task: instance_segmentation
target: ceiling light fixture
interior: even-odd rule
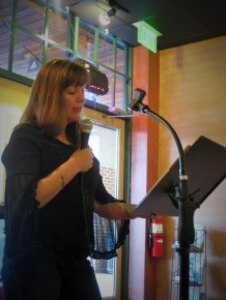
[[[108,12],[101,13],[99,16],[99,21],[102,26],[106,26],[110,24],[110,17],[114,16],[116,14],[116,10],[113,6]]]

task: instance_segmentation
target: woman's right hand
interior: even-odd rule
[[[71,155],[70,159],[72,159],[77,167],[78,167],[80,173],[81,172],[87,172],[93,165],[93,158],[94,156],[91,148],[89,147],[86,148],[77,150]]]
[[[71,180],[74,176],[80,172],[85,172],[89,170],[93,165],[93,156],[92,149],[88,147],[88,148],[77,150],[71,155],[69,159],[60,165],[60,166],[47,176],[39,180],[36,191],[36,199],[39,203],[39,208],[43,207],[51,201]]]

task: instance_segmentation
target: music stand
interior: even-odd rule
[[[155,186],[154,191],[149,192],[145,200],[149,200],[154,193],[159,191],[159,186],[162,193],[162,195],[167,194],[178,212],[178,228],[177,232],[179,245],[177,249],[180,261],[179,263],[180,267],[179,274],[180,281],[179,294],[180,300],[189,300],[189,256],[190,246],[194,241],[195,237],[194,222],[193,220],[195,211],[200,205],[205,198],[225,176],[225,166],[226,168],[225,159],[225,147],[222,148],[220,165],[224,166],[223,167],[221,176],[217,177],[217,182],[214,184],[211,183],[216,179],[212,176],[210,181],[208,176],[208,181],[212,186],[203,192],[203,191],[199,185],[197,189],[189,190],[193,187],[190,183],[192,176],[194,176],[193,181],[194,182],[195,177],[198,182],[202,182],[202,188],[208,184],[203,179],[203,178],[192,174],[190,179],[187,170],[186,152],[183,149],[179,137],[174,129],[168,121],[153,111],[146,105],[141,102],[147,93],[144,90],[136,89],[136,96],[129,107],[135,111],[139,111],[160,122],[169,132],[173,138],[177,148],[179,157],[177,162],[175,164],[174,168],[171,168],[172,172],[169,172],[170,175],[163,178],[162,180],[164,184]],[[198,170],[206,165],[208,168],[205,173],[210,173],[210,166],[209,164],[210,160],[213,164],[211,167],[216,163],[213,159],[207,160]],[[199,191],[201,195],[200,201],[195,202],[194,197]],[[138,211],[142,207],[146,206],[148,201],[142,201],[142,204],[135,210]],[[194,169],[195,162],[192,161],[189,167],[190,170]],[[198,162],[201,156],[205,154],[207,149],[200,155],[198,155],[196,162]],[[143,210],[143,214],[140,216],[147,216],[147,210]],[[171,182],[168,182],[168,178],[171,178]],[[214,157],[214,158],[218,158],[218,154]],[[201,175],[196,170],[197,175]],[[178,177],[178,182],[176,179],[176,174]],[[173,210],[173,205],[169,210]],[[178,167],[178,173],[175,172]],[[173,173],[175,176],[170,177]],[[149,205],[145,208],[147,209]]]
[[[187,164],[187,173],[189,178],[188,183],[188,193],[192,201],[199,207],[202,203],[221,182],[222,182],[226,175],[226,147],[223,146],[201,135],[192,146],[188,146],[184,151]],[[178,211],[177,204],[175,200],[175,195],[178,184],[178,161],[177,159],[170,168],[157,182],[148,192],[137,207],[130,212],[135,217],[141,217],[146,214],[151,216],[153,214],[171,216],[178,216]]]

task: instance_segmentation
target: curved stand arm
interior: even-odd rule
[[[162,117],[157,114],[153,111],[146,105],[139,103],[140,111],[157,120],[166,127],[169,131],[175,142],[178,152],[179,158],[178,156],[179,164],[179,180],[178,203],[179,222],[178,223],[178,240],[179,244],[189,245],[194,242],[194,228],[193,223],[194,203],[189,201],[188,187],[187,189],[188,176],[186,172],[186,165],[184,152],[180,141],[176,132],[172,126]]]
[[[138,92],[138,101],[132,103],[131,110],[139,111],[155,119],[167,128],[175,141],[179,156],[179,187],[177,195],[178,211],[178,239],[179,245],[178,252],[180,256],[180,300],[189,300],[189,254],[190,246],[194,241],[195,236],[193,219],[195,208],[195,203],[191,202],[189,198],[188,189],[188,177],[186,171],[185,155],[180,141],[177,134],[171,125],[164,118],[160,116],[149,108],[148,106],[143,104],[142,101],[146,93],[142,90],[136,88],[136,92]]]
[[[169,122],[164,119],[164,118],[160,116],[149,108],[147,105],[143,105],[141,102],[140,107],[140,111],[155,119],[165,126],[169,131],[174,140],[175,141],[179,156],[179,178],[185,180],[189,179],[186,173],[186,168],[184,154],[182,146],[180,141],[176,132],[173,128],[169,123]]]

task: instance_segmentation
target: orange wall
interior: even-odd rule
[[[159,106],[160,114],[165,117],[176,130],[181,140],[184,147],[192,143],[201,135],[205,136],[225,146],[226,146],[226,36],[218,38],[204,41],[166,50],[160,52],[160,99]],[[226,181],[224,181],[204,202],[201,206],[195,213],[195,222],[205,225],[207,232],[206,272],[207,276],[206,289],[207,299],[226,299],[226,286],[225,282],[226,274],[226,195]],[[159,176],[168,168],[177,157],[176,149],[171,139],[165,129],[160,126],[159,145]],[[163,274],[170,271],[171,257],[171,252],[172,230],[175,226],[173,218],[167,218],[167,255],[163,264],[158,265],[159,274]],[[166,299],[168,291],[161,288],[162,283],[165,279],[165,275],[158,278],[159,286],[158,288],[157,299]]]

